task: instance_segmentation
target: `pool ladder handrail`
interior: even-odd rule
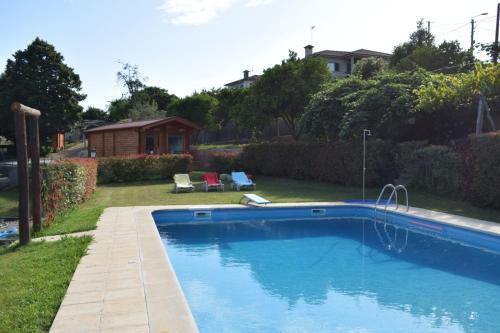
[[[392,184],[386,184],[381,191],[377,200],[375,204],[374,211],[374,215],[376,215],[377,208],[380,203],[380,201],[387,188],[392,188],[392,191],[384,206],[384,210],[386,215],[388,206],[391,202],[392,198],[395,197],[396,205],[396,210],[399,208],[398,195],[397,193],[398,189],[402,189],[404,191],[406,200],[406,212],[410,211],[409,210],[409,205],[408,192],[405,186],[400,184],[400,185],[395,186]]]
[[[398,189],[402,189],[405,193],[406,203],[406,212],[410,211],[409,210],[409,205],[408,192],[405,186],[401,185],[394,186],[393,184],[386,184],[381,191],[377,200],[375,204],[374,211],[374,226],[377,233],[383,245],[387,247],[390,251],[393,247],[397,249],[398,253],[400,253],[405,249],[407,245],[408,235],[408,230],[406,230],[406,234],[405,241],[402,247],[397,248],[397,234],[398,228],[394,226],[395,238],[393,242],[387,229],[387,210],[388,206],[391,202],[394,195],[396,203],[396,210],[399,208],[398,195],[397,196]],[[392,188],[392,191],[384,206],[384,232],[389,242],[388,247],[385,243],[377,227],[377,218],[376,214],[377,208],[383,195],[387,188]]]

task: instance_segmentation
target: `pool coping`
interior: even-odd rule
[[[105,209],[98,222],[93,241],[89,247],[87,255],[82,258],[71,281],[66,294],[50,330],[51,333],[68,332],[155,332],[176,332],[197,333],[198,329],[177,277],[168,257],[168,250],[164,246],[151,213],[158,210],[195,210],[228,208],[245,209],[249,206],[237,204],[212,204],[205,205],[136,206],[132,207],[113,207]],[[412,207],[406,213],[401,207],[396,211],[393,206],[389,211],[398,214],[425,219],[466,229],[478,231],[500,236],[500,224],[471,218]],[[374,208],[374,205],[334,202],[304,202],[302,203],[281,203],[269,204],[259,208],[316,207],[354,206]]]

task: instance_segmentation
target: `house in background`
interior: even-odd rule
[[[102,157],[120,155],[145,154],[156,154],[179,153],[189,152],[190,142],[190,133],[201,130],[201,127],[190,121],[179,117],[168,117],[159,119],[120,123],[111,124],[93,128],[85,131],[88,142],[88,155],[90,158],[92,149],[96,151],[96,157]]]
[[[323,58],[326,60],[329,71],[335,77],[346,77],[352,74],[355,64],[361,59],[371,57],[383,58],[385,61],[389,61],[391,54],[371,50],[361,49],[354,51],[345,51],[325,50],[313,53],[313,45],[310,45],[305,46],[305,57],[314,56],[318,56]]]
[[[243,79],[242,79],[223,85],[227,88],[231,88],[229,89],[236,88],[247,88],[254,82],[260,78],[260,75],[255,75],[249,76],[250,71],[247,70],[243,71],[243,75],[244,73]]]

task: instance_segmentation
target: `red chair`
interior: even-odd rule
[[[204,188],[207,193],[209,189],[214,188],[218,190],[224,191],[224,185],[220,179],[218,177],[217,173],[213,172],[207,172],[203,174],[202,179],[204,182]]]

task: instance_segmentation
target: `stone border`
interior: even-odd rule
[[[224,205],[188,205],[166,206],[122,207],[107,208],[99,219],[94,235],[94,240],[89,247],[88,254],[81,259],[51,328],[50,333],[69,332],[134,332],[161,333],[168,332],[197,333],[198,329],[171,264],[151,213],[156,210],[236,208],[243,209],[248,206],[232,204]],[[418,217],[464,228],[488,233],[500,236],[500,224],[412,207],[408,213],[399,208],[398,214]],[[375,207],[370,205],[318,202],[270,204],[262,208],[318,206],[362,206]]]
[[[88,254],[82,258],[76,270],[51,328],[50,333],[69,332],[75,333],[82,332],[128,332],[149,333],[180,332],[193,333],[198,332],[197,328],[174,271],[171,265],[151,214],[152,209],[145,207],[107,208],[99,219],[94,235],[94,240],[89,247]]]

